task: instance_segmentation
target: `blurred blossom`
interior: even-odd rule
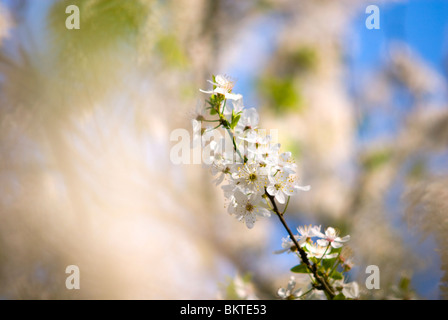
[[[446,299],[448,296],[448,245],[447,241],[448,235],[448,178],[444,177],[438,177],[427,181],[422,181],[415,185],[409,187],[405,195],[405,199],[407,204],[406,217],[409,224],[419,231],[425,239],[430,235],[434,235],[438,246],[437,251],[441,261],[441,268],[444,273],[441,283],[442,296]]]
[[[353,298],[420,298],[412,273],[401,277],[402,270],[423,270],[427,276],[435,271],[404,236],[414,238],[406,222],[425,237],[434,236],[444,273],[440,290],[446,299],[448,257],[446,237],[448,116],[445,73],[418,48],[433,50],[432,44],[415,45],[415,39],[392,39],[384,25],[366,36],[354,22],[361,18],[364,29],[365,8],[370,1],[281,1],[193,0],[159,1],[85,0],[80,2],[81,30],[65,29],[65,8],[72,0],[46,1],[2,1],[0,14],[0,298],[73,299],[87,298],[190,299],[214,298],[228,275],[251,273],[252,277],[237,276],[231,281],[231,296],[244,299],[277,298],[278,288],[285,285],[291,274],[285,263],[293,255],[271,255],[286,234],[280,232],[274,219],[260,220],[251,231],[234,219],[229,219],[222,190],[214,184],[214,178],[198,165],[174,165],[170,160],[170,132],[183,127],[198,139],[202,127],[196,122],[196,133],[191,132],[191,119],[187,116],[203,96],[198,89],[213,90],[209,75],[221,73],[231,76],[215,79],[216,89],[229,95],[231,90],[256,99],[232,103],[234,109],[243,109],[245,127],[277,130],[282,150],[291,150],[290,157],[297,159],[297,181],[313,188],[290,200],[287,218],[300,224],[335,225],[343,236],[350,234],[350,251],[340,254],[350,271],[351,280],[359,280],[360,286],[349,285],[343,289]],[[347,41],[354,32],[371,40],[379,34],[382,54],[374,68],[361,67],[362,75],[353,69],[354,59]],[[381,269],[381,291],[368,291],[363,289],[364,266],[375,264]],[[81,291],[65,289],[65,267],[73,264],[80,267]],[[299,277],[280,293],[284,297],[303,288]],[[396,1],[381,1],[381,14],[386,14]],[[416,1],[400,2],[400,6],[411,9]],[[282,246],[287,252],[293,246],[287,237]],[[321,299],[320,293],[315,290],[305,298]],[[197,106],[194,117],[203,116],[203,105]],[[435,21],[447,24],[446,18],[434,17]],[[299,230],[306,242],[307,229]],[[330,232],[331,239],[345,240]],[[274,195],[284,201],[283,192]]]
[[[8,10],[4,7],[4,5],[0,3],[0,45],[3,40],[3,39],[8,37],[9,36],[9,32],[12,25],[11,17]]]

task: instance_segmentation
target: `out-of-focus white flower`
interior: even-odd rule
[[[338,248],[342,247],[344,242],[346,242],[351,239],[349,235],[348,235],[342,238],[338,237],[338,232],[333,228],[332,227],[328,227],[325,232],[325,234],[318,232],[317,236],[322,239],[317,240],[318,244],[323,247],[325,247],[329,245],[329,244],[334,248]]]
[[[359,286],[357,282],[351,282],[349,283],[343,283],[342,287],[343,285],[342,293],[346,298],[351,299],[355,299],[359,298]]]
[[[324,291],[318,290],[313,290],[306,296],[307,300],[327,300],[327,298]]]
[[[235,292],[239,298],[246,300],[257,300],[259,299],[256,295],[254,291],[253,286],[249,283],[245,282],[242,277],[238,274],[237,274],[233,281],[235,290]]]
[[[218,175],[214,181],[216,185],[217,185],[221,184],[226,176],[232,174],[234,166],[235,166],[230,160],[223,158],[216,160],[211,168],[212,175],[214,176]]]
[[[293,251],[292,248],[295,248],[295,244],[294,243],[289,236],[285,238],[282,238],[282,248],[283,249],[274,251],[275,254],[280,254],[286,252],[290,253],[291,252]]]
[[[234,180],[231,179],[226,181],[229,183],[226,185],[222,185],[221,188],[223,191],[224,197],[230,202],[232,202],[234,199],[234,193],[237,188],[237,186]]]
[[[292,300],[297,299],[302,295],[302,291],[300,288],[295,290],[296,283],[295,279],[292,275],[285,290],[285,288],[280,288],[277,293],[280,298],[286,300]]]
[[[200,145],[202,144],[202,126],[201,122],[195,119],[192,119],[191,122],[192,122],[193,136],[193,145],[192,143],[193,148],[195,148]]]
[[[226,103],[223,114],[227,117],[229,121],[231,120],[230,117],[233,111],[234,115],[235,114],[241,113],[242,115],[246,109],[244,109],[243,100],[244,99],[240,99],[236,100],[232,100],[232,104]],[[239,121],[240,123],[241,119],[241,117]]]
[[[205,116],[206,110],[204,104],[200,102],[199,101],[196,105],[195,109],[192,113],[191,118],[192,119],[199,121],[201,121],[205,120]]]
[[[253,130],[244,136],[239,136],[240,139],[246,141],[250,143],[249,149],[253,152],[254,152],[259,148],[265,145],[268,145],[271,139],[271,135],[263,135],[254,130]]]
[[[237,126],[237,132],[243,133],[244,132],[248,130],[252,131],[256,129],[258,125],[259,120],[259,116],[257,110],[254,108],[249,108],[243,110],[242,114]]]

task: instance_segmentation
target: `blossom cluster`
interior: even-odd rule
[[[244,108],[242,99],[242,95],[232,93],[234,82],[224,75],[217,75],[211,82],[213,86],[213,90],[203,92],[211,95],[206,108],[199,106],[192,121],[195,144],[200,142],[205,149],[209,151],[208,158],[203,160],[205,164],[209,166],[217,184],[226,183],[222,187],[225,196],[228,201],[228,212],[245,223],[248,228],[252,228],[259,217],[270,217],[270,207],[266,197],[271,195],[279,204],[285,204],[289,198],[301,190],[309,190],[309,186],[298,186],[295,170],[296,166],[290,152],[280,152],[280,144],[274,142],[271,136],[258,129],[259,116],[256,108]],[[212,140],[213,131],[221,127],[228,131],[229,135]],[[217,124],[203,128],[203,123],[213,123]],[[205,119],[207,112],[215,118]]]
[[[302,288],[298,287],[296,279],[294,276],[291,276],[286,288],[281,288],[277,291],[277,295],[284,300],[298,300],[302,299],[313,300],[325,300],[325,294],[321,291],[313,290],[313,288],[307,288],[309,287]],[[359,298],[359,286],[357,282],[346,283],[342,280],[335,280],[334,285],[340,292],[339,294],[349,299],[355,299]]]
[[[216,75],[210,82],[214,87],[210,90],[200,90],[210,96],[204,106],[199,105],[192,121],[194,146],[200,145],[206,153],[202,153],[204,165],[210,168],[217,185],[221,185],[226,200],[228,212],[244,223],[250,230],[260,217],[269,217],[273,211],[280,219],[290,236],[283,239],[282,248],[279,252],[295,252],[301,263],[291,269],[292,272],[308,274],[311,281],[309,289],[304,293],[299,289],[295,290],[295,280],[291,279],[286,289],[279,289],[278,294],[279,298],[292,299],[300,298],[311,293],[317,297],[353,299],[359,295],[357,282],[345,283],[343,273],[351,270],[352,264],[344,244],[349,240],[350,236],[340,237],[338,231],[330,226],[323,233],[320,226],[306,226],[297,228],[298,235],[293,235],[283,218],[289,203],[290,197],[301,191],[308,191],[311,187],[299,185],[297,181],[296,165],[290,152],[280,152],[280,144],[274,141],[273,137],[258,128],[259,116],[256,108],[244,108],[242,95],[233,93],[234,82],[226,76]],[[216,133],[224,130],[224,136]],[[278,205],[284,206],[281,213]]]
[[[322,273],[327,275],[330,280],[332,287],[334,287],[338,294],[350,299],[355,299],[359,297],[359,288],[356,282],[345,283],[343,273],[351,270],[353,264],[351,257],[351,250],[343,245],[350,240],[350,235],[340,237],[338,231],[332,227],[328,227],[325,232],[321,232],[321,226],[310,226],[302,226],[297,228],[297,233],[294,237],[299,246],[307,253],[307,257],[313,261],[319,268]],[[307,295],[307,298],[313,297],[317,299],[324,298],[323,292],[313,292],[310,294],[312,290],[295,289],[296,283],[295,278],[292,276],[286,289],[280,288],[278,292],[278,296],[283,299],[300,299]],[[275,252],[277,253],[290,252],[296,252],[297,248],[290,237],[282,238],[282,249]],[[290,270],[297,273],[308,273],[308,270],[301,264]]]
[[[335,258],[338,254],[335,252],[331,252],[335,249],[342,248],[343,244],[349,240],[350,236],[348,235],[341,238],[336,230],[332,227],[328,227],[323,234],[321,231],[321,226],[310,226],[302,226],[297,228],[298,233],[295,238],[301,247],[308,253],[308,257],[315,257],[321,259],[330,259]],[[294,243],[289,236],[282,239],[282,250],[277,251],[277,253],[297,251],[296,250]],[[313,241],[314,237],[318,240]]]

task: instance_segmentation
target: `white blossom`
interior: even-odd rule
[[[294,185],[294,179],[290,176],[281,171],[277,171],[275,175],[269,175],[268,177],[269,183],[266,189],[267,193],[275,198],[279,203],[283,204],[286,202],[286,198],[293,195],[295,190]]]
[[[262,197],[255,194],[248,196],[239,190],[235,190],[233,204],[229,205],[228,210],[230,214],[234,214],[239,221],[244,221],[246,225],[250,230],[254,225],[257,220],[257,217],[270,217],[270,212],[266,209],[261,204]]]
[[[334,248],[338,248],[342,247],[344,242],[346,242],[351,239],[349,235],[348,235],[342,238],[338,237],[338,233],[334,228],[330,227],[326,229],[325,234],[318,232],[317,236],[322,239],[317,240],[318,244],[323,247],[327,247],[329,244]]]
[[[318,259],[331,259],[337,257],[338,253],[331,253],[331,248],[322,246],[316,243],[311,243],[307,242],[305,245],[307,249],[308,253],[308,257],[314,257]]]
[[[239,181],[239,185],[242,190],[246,193],[263,193],[268,181],[268,178],[266,174],[266,170],[257,163],[253,163],[247,164],[238,165],[236,172],[231,176],[235,179]]]
[[[307,226],[300,226],[297,228],[298,234],[298,239],[301,241],[305,241],[308,239],[310,239],[317,236],[318,233],[319,235],[321,228],[321,226],[315,226],[309,225]]]
[[[257,110],[254,108],[249,108],[243,110],[242,114],[237,126],[237,132],[243,133],[244,132],[248,130],[251,132],[257,128],[259,120],[259,116]]]
[[[277,293],[280,298],[283,299],[288,299],[292,300],[297,299],[302,295],[302,291],[299,287],[299,289],[295,289],[296,285],[295,277],[291,276],[287,286],[286,288],[280,288]]]
[[[343,286],[342,293],[345,297],[351,299],[355,299],[359,298],[359,286],[357,282],[351,282],[349,283],[343,283],[342,286]]]
[[[234,86],[234,81],[230,80],[231,79],[223,75],[217,75],[215,78],[215,82],[208,80],[208,81],[216,87],[212,90],[199,90],[202,92],[208,94],[219,94],[224,95],[225,99],[234,100],[238,100],[242,98],[242,95],[238,94],[235,94],[231,93],[232,90]]]

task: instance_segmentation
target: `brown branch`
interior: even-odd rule
[[[275,201],[274,197],[265,192],[265,194],[272,204],[273,210],[279,218],[282,224],[288,233],[291,239],[296,247],[299,254],[301,261],[306,265],[308,269],[313,275],[316,280],[319,284],[315,289],[323,290],[326,294],[328,298],[333,299],[335,295],[333,290],[329,284],[326,279],[322,278],[318,273],[317,269],[316,264],[312,264],[309,260],[306,253],[300,246],[286,222],[279,210]]]

